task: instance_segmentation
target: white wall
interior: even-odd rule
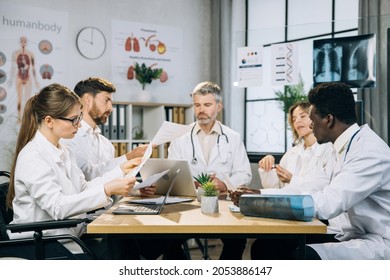
[[[186,101],[179,101],[175,103],[192,103],[189,94],[195,85],[201,81],[210,79],[211,49],[210,45],[211,31],[211,0],[81,0],[0,0],[0,11],[5,4],[20,5],[28,7],[64,12],[68,14],[68,46],[64,46],[67,50],[66,64],[62,67],[68,72],[64,81],[57,81],[73,89],[77,82],[90,76],[99,76],[111,80],[111,20],[118,20],[180,28],[182,29],[182,52],[183,56],[182,67],[183,74],[182,79],[172,84],[168,91],[185,95]],[[87,60],[78,53],[75,43],[78,31],[87,26],[94,26],[102,30],[108,40],[106,52],[98,60]],[[0,134],[13,136],[0,139],[0,170],[9,170],[13,154],[17,131],[16,123],[11,126],[12,131],[5,131],[0,126]],[[116,101],[127,101],[135,89],[125,85],[116,84],[117,92],[114,97]],[[160,92],[162,87],[156,86],[152,88],[163,97],[165,92]],[[7,93],[16,95],[16,88],[14,92]]]
[[[197,83],[208,78],[210,74],[209,66],[210,56],[210,48],[206,41],[210,34],[211,0],[108,0],[54,0],[50,1],[44,0],[0,0],[0,6],[5,3],[62,11],[68,13],[69,24],[68,29],[69,38],[68,59],[69,79],[63,83],[71,88],[80,80],[92,76],[100,76],[111,80],[111,47],[110,43],[111,33],[111,21],[115,19],[132,22],[137,22],[170,27],[180,27],[183,31],[183,43],[182,47],[183,53],[183,78],[169,89],[188,94]],[[108,41],[106,50],[102,57],[96,60],[87,60],[78,53],[75,42],[78,31],[85,26],[95,26],[102,30]],[[126,98],[127,94],[132,89],[127,86],[117,84],[117,90],[116,100]],[[153,87],[153,90],[159,91],[158,87]],[[188,98],[188,103],[192,101]]]

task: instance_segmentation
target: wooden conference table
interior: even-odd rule
[[[234,238],[273,238],[277,237],[288,238],[295,238],[299,239],[300,249],[300,258],[305,259],[305,252],[306,234],[322,234],[326,233],[326,225],[316,219],[310,222],[293,221],[287,220],[262,218],[245,216],[240,213],[232,213],[227,206],[232,205],[231,201],[223,200],[219,200],[219,214],[201,214],[200,203],[195,200],[191,202],[166,205],[160,215],[115,215],[111,213],[118,205],[114,205],[106,212],[99,216],[87,226],[87,234],[106,234],[108,239],[129,237],[136,238],[146,238],[150,237],[167,238]],[[132,198],[124,198],[119,203],[123,202]]]

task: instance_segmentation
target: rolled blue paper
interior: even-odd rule
[[[251,194],[245,194],[240,197],[239,206],[240,204],[240,211],[243,215],[268,218],[305,221],[312,221],[314,217],[314,203],[312,197],[309,195],[273,195]]]

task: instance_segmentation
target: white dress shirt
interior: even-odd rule
[[[115,158],[115,150],[111,142],[101,134],[99,127],[93,128],[86,122],[82,119],[81,123],[82,125],[73,139],[61,139],[61,143],[67,146],[76,160],[78,165],[85,175],[86,180],[91,180],[97,176],[101,176],[106,172],[118,166],[127,160],[125,155]]]

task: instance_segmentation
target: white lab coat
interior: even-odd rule
[[[348,153],[346,148],[335,166],[331,183],[322,190],[312,195],[315,204],[316,216],[321,219],[329,219],[346,212],[351,224],[344,224],[343,234],[336,237],[343,242],[335,243],[314,244],[309,246],[315,249],[322,259],[390,259],[390,149],[386,143],[365,124],[352,141]]]
[[[193,176],[197,176],[201,173],[207,173],[214,172],[219,179],[223,181],[225,180],[225,175],[228,176],[232,185],[237,187],[243,185],[249,185],[252,178],[250,163],[243,143],[239,134],[228,127],[221,124],[222,129],[228,140],[222,135],[220,135],[220,140],[219,149],[217,144],[213,147],[210,155],[208,165],[206,162],[197,135],[193,134],[193,141],[194,145],[191,144],[191,132],[189,132],[171,142],[168,151],[168,158],[173,159],[184,159],[188,160],[191,170]],[[193,154],[193,146],[195,150],[195,156],[197,159],[197,164],[192,164]]]
[[[263,188],[282,188],[291,185],[295,185],[299,187],[302,183],[308,180],[312,180],[313,185],[309,186],[310,188],[314,188],[314,184],[320,188],[328,184],[332,173],[335,160],[335,152],[331,143],[321,144],[315,143],[310,147],[305,149],[303,141],[297,145],[289,149],[283,156],[280,162],[280,166],[292,173],[293,175],[290,183],[284,183],[279,180],[275,168],[266,173],[263,168],[258,169],[261,182]],[[302,192],[306,190],[299,190]]]
[[[65,148],[58,148],[53,145],[37,130],[35,137],[21,150],[18,156],[15,172],[15,197],[13,201],[14,218],[12,223],[23,223],[55,219],[56,220],[79,216],[84,214],[89,211],[109,205],[112,200],[106,196],[103,185],[107,182],[119,177],[123,177],[123,173],[119,167],[106,174],[91,181],[87,182],[82,172]],[[76,228],[51,230],[44,233],[45,235],[64,234],[68,233],[79,236],[84,232],[84,226],[80,225]],[[9,238],[20,237],[19,233],[12,233]]]
[[[87,181],[94,179],[96,177],[101,176],[106,172],[118,166],[127,160],[125,155],[115,158],[115,150],[111,142],[105,137],[101,135],[99,127],[96,127],[95,132],[93,129],[88,123],[83,120],[82,119],[81,124],[82,125],[73,139],[61,139],[61,144],[66,145],[76,159],[78,165],[83,172]]]

